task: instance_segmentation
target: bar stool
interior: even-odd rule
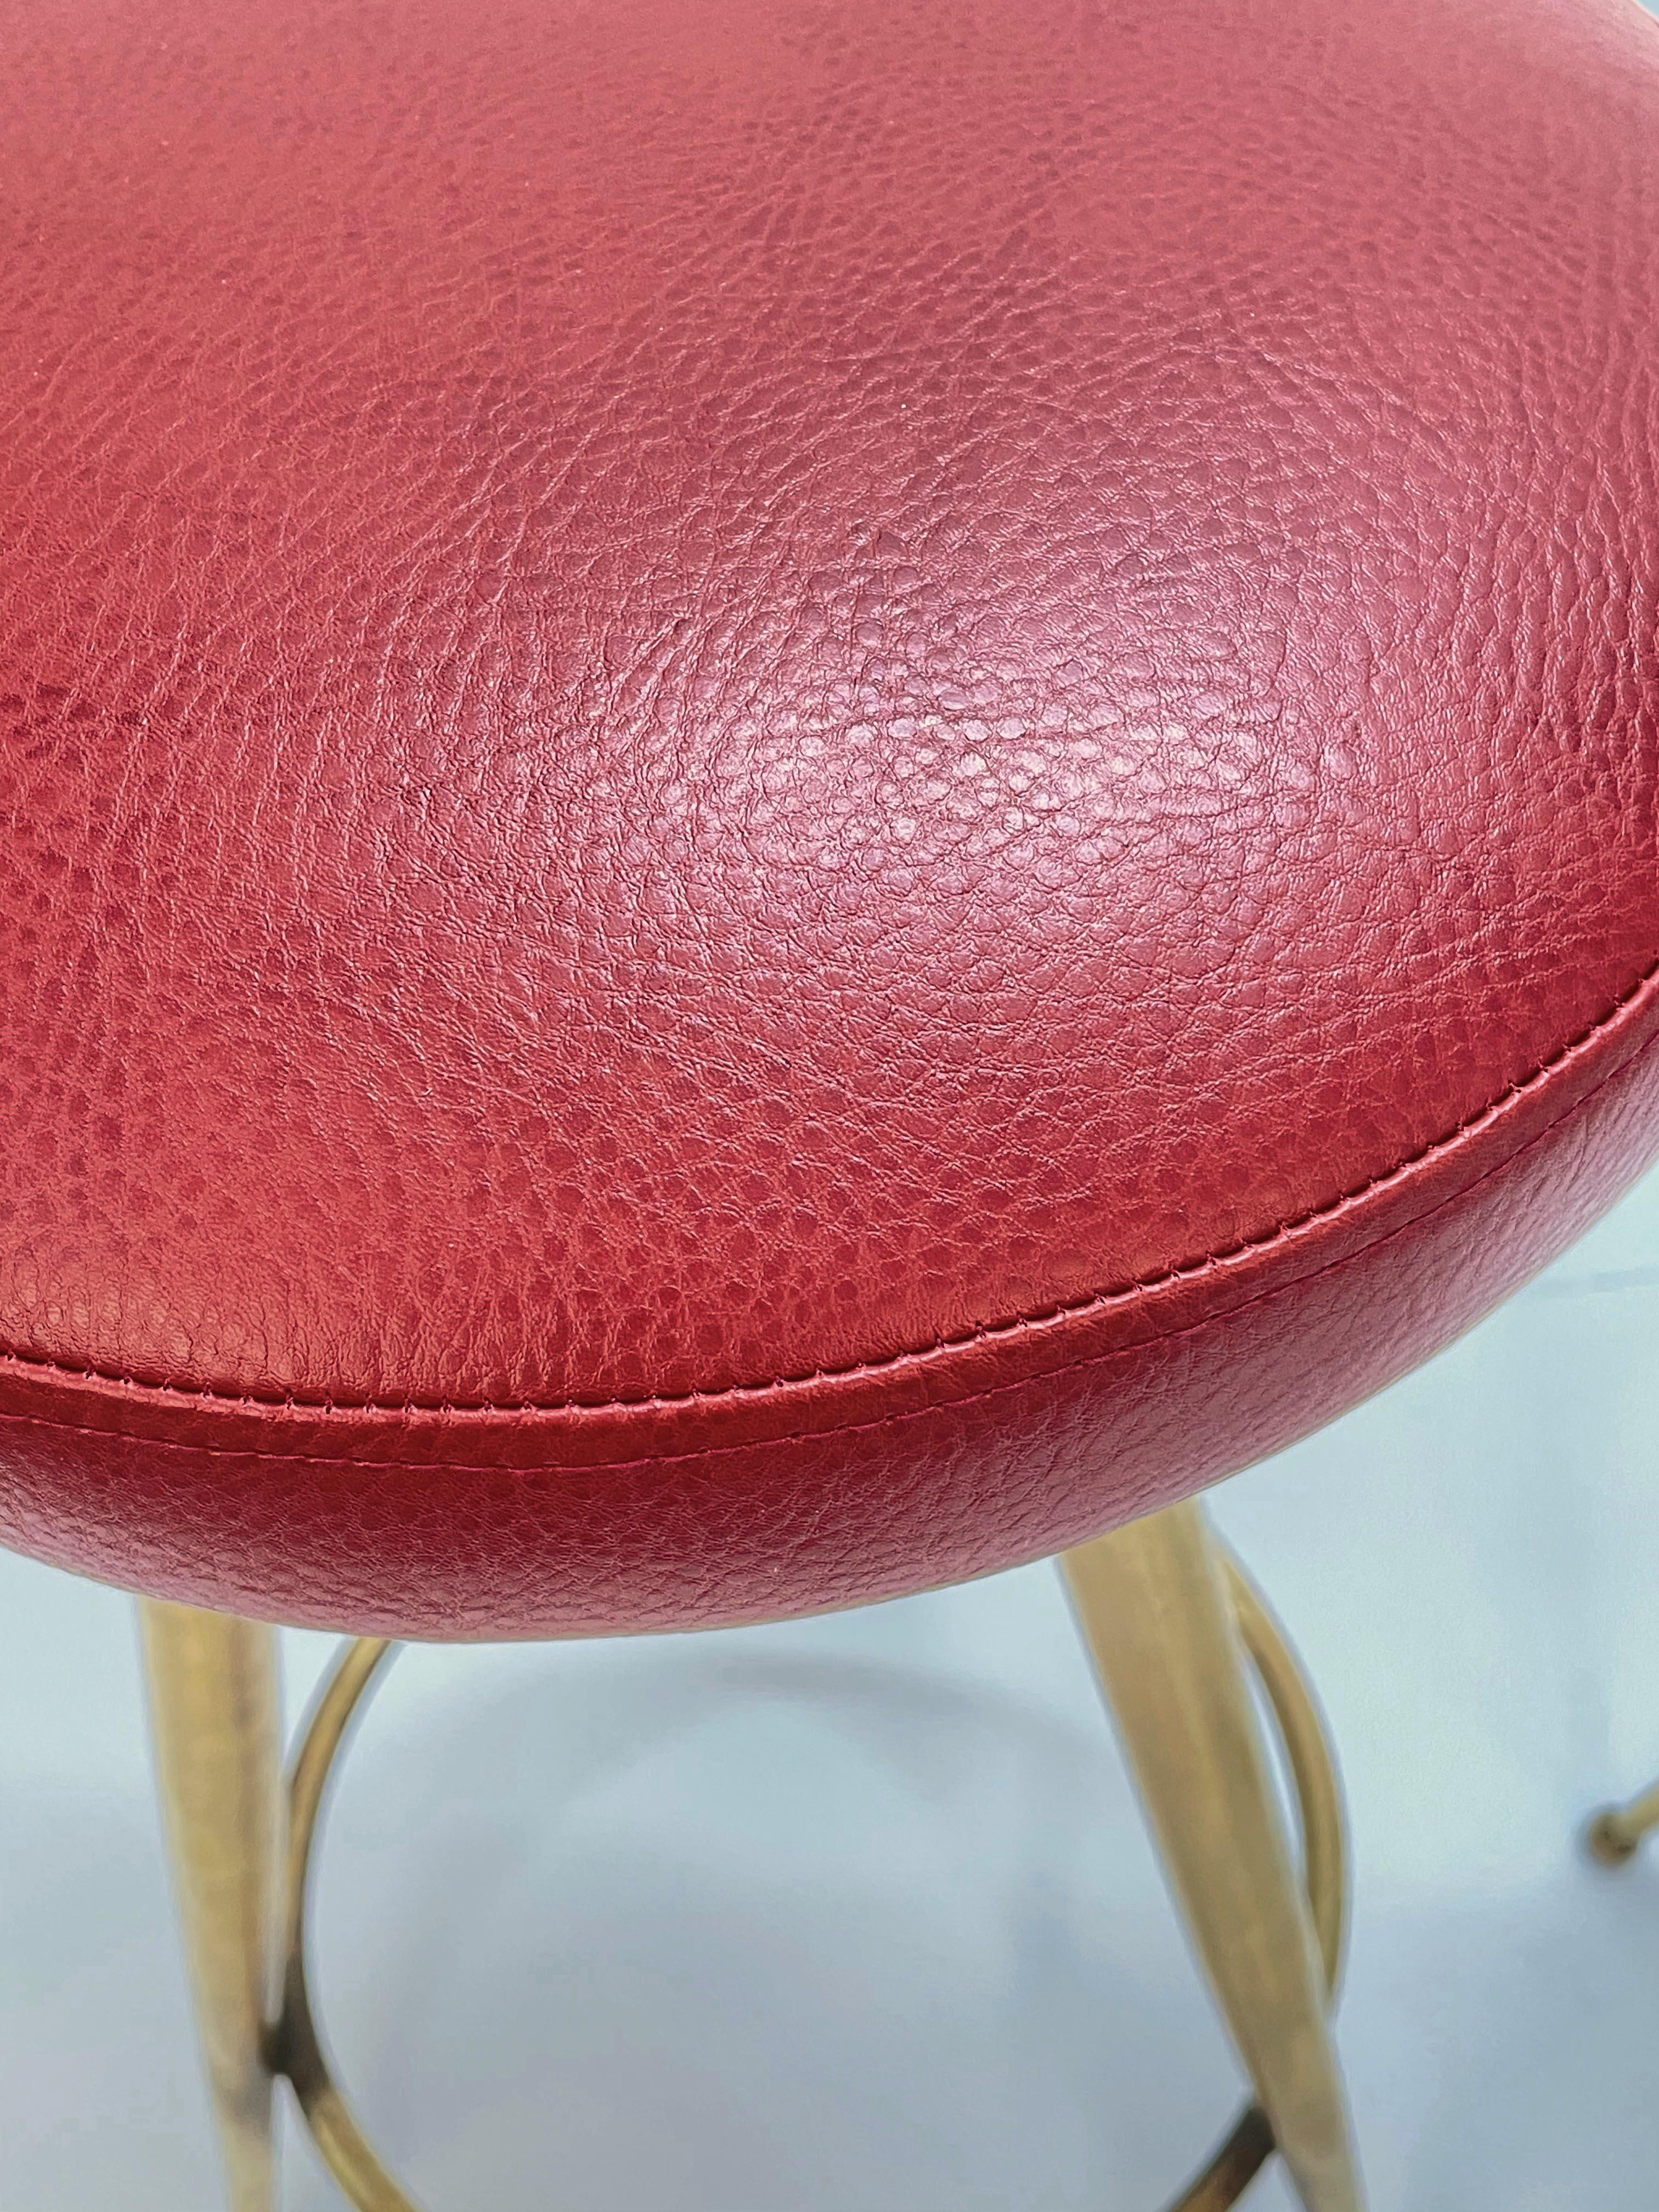
[[[1276,2147],[1310,2212],[1357,2212],[1362,2191],[1326,2011],[1341,1959],[1340,1807],[1310,1695],[1194,1499],[1423,1361],[1563,1249],[1659,1151],[1659,44],[1627,0],[8,0],[0,154],[9,240],[0,329],[0,1538],[140,1594],[176,1887],[234,2212],[270,2212],[272,2081],[287,2078],[349,2200],[370,2212],[406,2206],[335,2087],[306,1979],[306,1873],[331,1758],[395,1638],[556,1638],[736,1624],[859,1603],[1057,1554],[1256,2103],[1182,2203],[1230,2204]],[[351,1637],[281,1787],[275,1622]],[[1301,1866],[1280,1818],[1245,1660],[1276,1711],[1302,1802]]]

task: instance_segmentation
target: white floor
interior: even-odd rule
[[[1190,1970],[1049,1570],[799,1627],[641,1644],[406,1655],[360,1738],[329,1829],[319,1907],[322,1996],[337,2054],[374,2136],[436,2212],[1152,2212],[1216,2133],[1236,2094],[1235,2071]],[[1437,1364],[1348,1421],[1218,1493],[1218,1512],[1291,1626],[1320,1684],[1346,1761],[1358,1890],[1342,2038],[1376,2212],[1576,2212],[1659,2205],[1659,1855],[1617,1877],[1591,1869],[1574,1846],[1585,1811],[1659,1769],[1659,1184],[1652,1181],[1558,1270]],[[0,1558],[0,2205],[18,2212],[212,2212],[216,2179],[149,1800],[131,1618],[121,1598],[28,1564]],[[291,2135],[284,2212],[324,2212],[338,2200]],[[321,1641],[290,1639],[295,1695],[315,1677]],[[1254,2202],[1289,2204],[1277,2179]]]

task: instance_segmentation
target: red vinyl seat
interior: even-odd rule
[[[1659,1149],[1659,31],[1619,0],[5,0],[0,146],[0,1535],[21,1550],[144,1590],[267,1618],[433,1636],[552,1634],[730,1621],[872,1599],[1052,1553],[1269,1454],[1423,1360],[1562,1248]]]

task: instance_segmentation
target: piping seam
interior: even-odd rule
[[[319,1466],[406,1477],[419,1474],[489,1475],[523,1483],[554,1474],[565,1482],[584,1476],[604,1478],[659,1466],[817,1442],[831,1443],[936,1415],[956,1413],[1017,1390],[1058,1382],[1143,1351],[1176,1342],[1246,1314],[1265,1303],[1315,1283],[1351,1261],[1386,1249],[1486,1184],[1557,1131],[1574,1109],[1542,1127],[1515,1153],[1494,1163],[1461,1191],[1454,1192],[1357,1252],[1332,1258],[1296,1282],[1265,1287],[1227,1310],[1158,1332],[1141,1343],[1109,1347],[1031,1374],[1007,1377],[954,1397],[890,1409],[866,1419],[754,1438],[686,1444],[665,1450],[573,1465],[459,1462],[447,1459],[414,1462],[317,1452],[271,1451],[261,1445],[211,1444],[181,1437],[150,1437],[115,1428],[57,1421],[49,1416],[0,1410],[0,1431],[8,1425],[24,1425],[156,1449],[256,1462],[270,1466]],[[1580,1106],[1598,1097],[1623,1069],[1613,1069],[1594,1085]],[[1637,1056],[1654,1048],[1652,1039]]]
[[[1589,1048],[1659,981],[1657,959],[1597,1019],[1538,1066],[1450,1130],[1388,1169],[1267,1232],[1174,1266],[1158,1274],[1000,1320],[874,1358],[757,1382],[745,1382],[674,1393],[538,1401],[377,1401],[226,1391],[215,1386],[151,1381],[0,1346],[0,1365],[86,1383],[111,1384],[149,1398],[170,1397],[208,1407],[346,1416],[426,1414],[482,1420],[514,1420],[526,1416],[662,1411],[764,1398],[823,1384],[871,1378],[1059,1322],[1077,1319],[1153,1295],[1280,1246],[1389,1187],[1404,1183],[1425,1165],[1474,1134]]]

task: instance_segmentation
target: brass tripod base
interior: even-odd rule
[[[1171,1881],[1257,2093],[1212,2160],[1168,2212],[1224,2212],[1281,2148],[1309,2212],[1362,2212],[1344,2100],[1324,2018],[1340,1978],[1346,1918],[1344,1827],[1332,1753],[1313,1698],[1283,1635],[1240,1569],[1221,1553],[1198,1506],[1176,1507],[1066,1555],[1074,1605],[1140,1781]],[[226,2158],[232,2212],[273,2212],[269,2100],[271,2076],[287,2077],[322,2157],[356,2212],[418,2212],[376,2156],[336,2085],[311,2002],[307,1967],[307,1890],[313,1843],[335,1760],[354,1716],[397,1647],[373,1638],[348,1643],[318,1698],[289,1774],[281,1894],[274,1895],[275,1668],[276,1631],[187,1607],[143,1605],[163,1801],[201,2029]],[[1304,1872],[1296,1878],[1242,1662],[1247,1653],[1273,1715],[1299,1805]],[[281,1946],[281,1998],[274,2011],[264,2000],[260,1912]]]

